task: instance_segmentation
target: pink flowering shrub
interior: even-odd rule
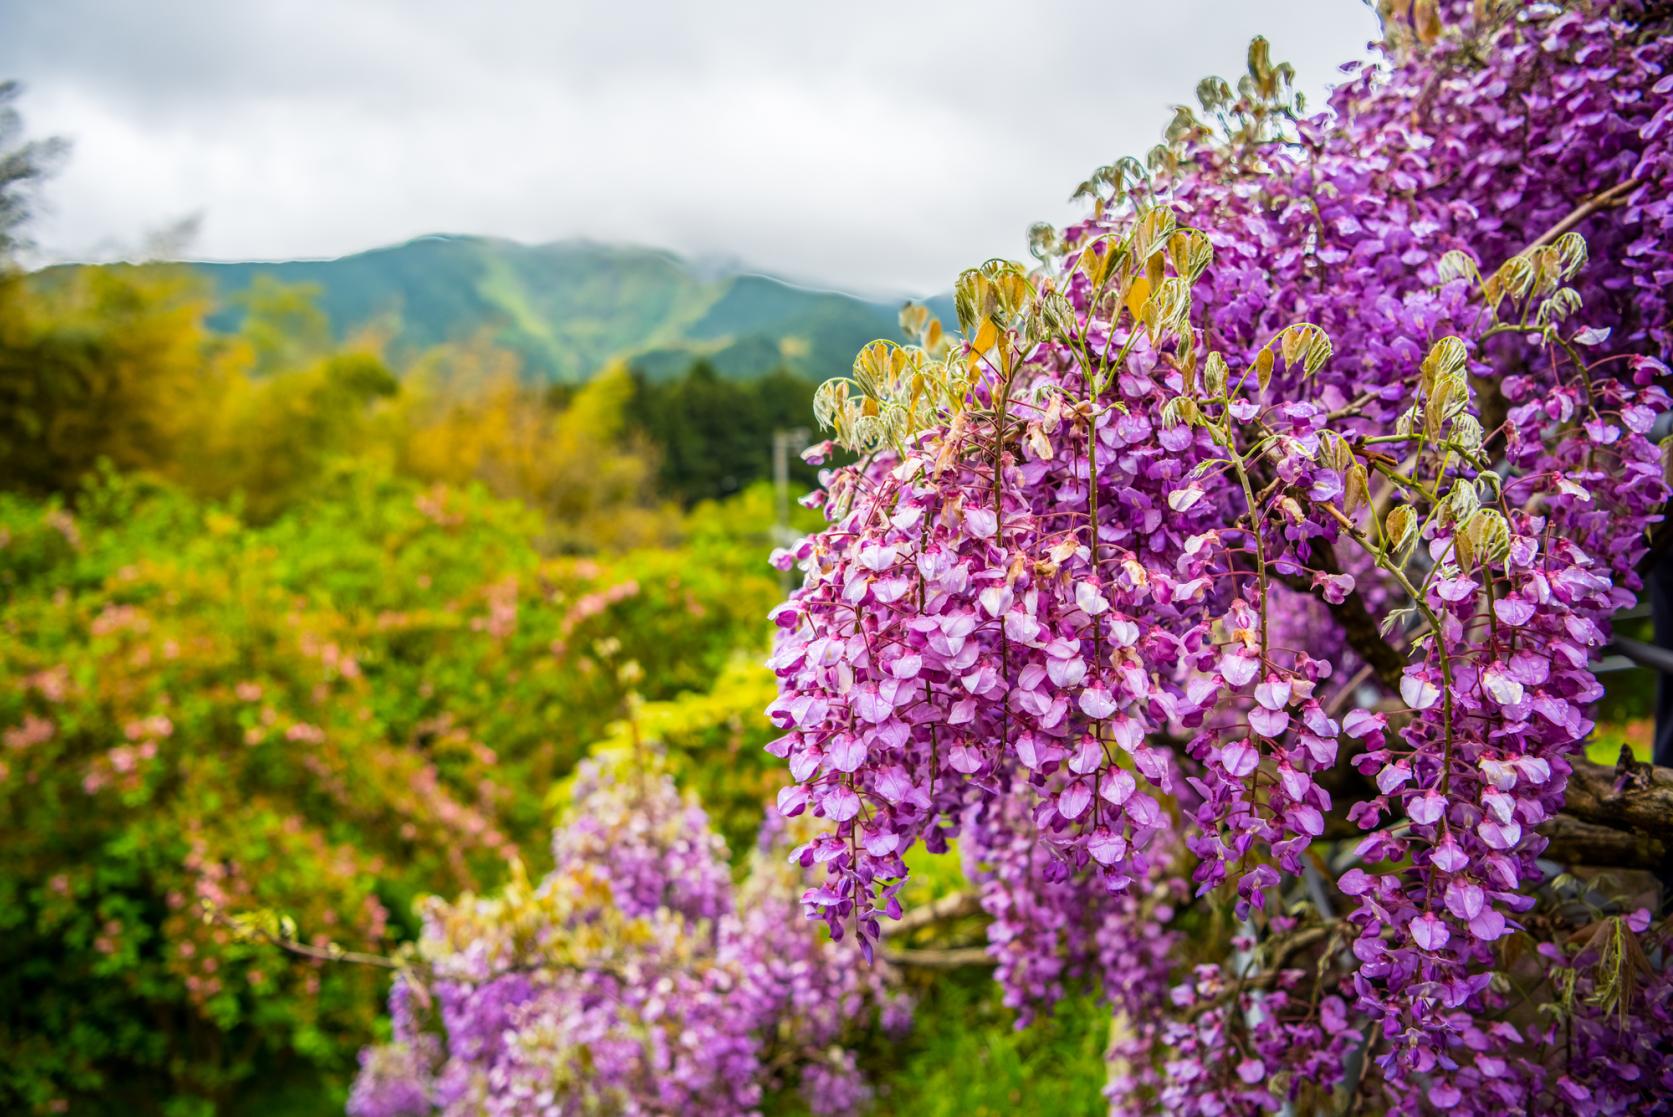
[[[263,911],[289,916],[302,947],[387,954],[418,935],[417,897],[497,886],[511,858],[549,864],[548,791],[623,714],[625,660],[643,665],[638,690],[655,702],[709,682],[741,648],[756,649],[777,585],[753,542],[575,560],[541,555],[541,522],[524,508],[472,493],[395,481],[365,470],[320,491],[306,509],[262,526],[134,478],[106,478],[73,506],[0,494],[0,961],[0,1112],[235,1111],[282,1080],[312,1093],[312,1112],[341,1102],[360,1047],[371,1041],[388,984],[381,970],[294,957],[242,935],[234,920]]]
[[[1379,63],[1353,68],[1326,115],[1308,117],[1258,40],[1238,87],[1210,78],[1151,159],[1101,168],[1082,188],[1093,214],[1067,230],[1035,229],[1036,268],[993,260],[959,278],[957,338],[915,309],[903,318],[919,344],[874,343],[815,400],[819,418],[860,463],[825,475],[826,528],[786,554],[806,576],[777,613],[775,752],[794,776],[778,806],[823,822],[797,858],[821,877],[803,898],[837,938],[870,950],[899,911],[907,849],[958,839],[991,917],[990,947],[1012,1004],[1048,1004],[1071,983],[1096,979],[1117,1014],[1109,1092],[1113,1112],[1652,1113],[1673,1108],[1673,1002],[1667,935],[1624,884],[1558,874],[1597,855],[1593,840],[1646,825],[1593,804],[1586,819],[1563,814],[1580,771],[1610,616],[1632,603],[1669,488],[1653,432],[1665,414],[1673,210],[1673,44],[1660,6],[1425,2],[1390,6]]]

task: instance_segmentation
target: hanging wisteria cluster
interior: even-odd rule
[[[1673,989],[1666,926],[1599,880],[1558,875],[1564,851],[1549,844],[1601,690],[1591,671],[1616,613],[1631,604],[1669,486],[1653,430],[1668,407],[1664,356],[1673,337],[1673,25],[1665,4],[1409,2],[1387,6],[1380,60],[1352,71],[1325,115],[1309,117],[1259,40],[1238,86],[1207,80],[1149,161],[1103,167],[1081,188],[1093,215],[1066,230],[1035,229],[1036,268],[993,260],[959,278],[957,338],[916,308],[903,318],[917,345],[873,344],[816,398],[817,416],[860,461],[830,473],[818,494],[830,525],[790,553],[806,579],[777,612],[778,754],[796,779],[778,805],[824,823],[796,857],[825,876],[804,898],[811,912],[870,949],[899,910],[907,849],[959,841],[988,911],[999,979],[1017,1007],[1051,1002],[1069,982],[1097,979],[1117,1014],[1109,1095],[1115,1112],[1655,1113],[1673,1111]]]
[[[417,958],[392,991],[393,1043],[366,1051],[348,1108],[351,1117],[624,1114],[754,1114],[781,1092],[799,1092],[810,1113],[836,1115],[861,1111],[871,1093],[846,1045],[854,1035],[877,1029],[897,1033],[909,1023],[911,1004],[893,989],[889,971],[861,965],[851,944],[832,943],[798,915],[806,877],[786,860],[791,843],[783,820],[769,820],[742,884],[733,888],[725,847],[694,800],[682,798],[654,752],[640,751],[586,762],[574,779],[574,806],[554,837],[555,869],[536,885],[521,873],[496,897],[429,902]]]

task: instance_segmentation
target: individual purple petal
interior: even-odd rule
[[[1342,720],[1342,731],[1351,738],[1363,739],[1383,729],[1386,723],[1383,715],[1360,709],[1353,709]]]
[[[1421,825],[1432,825],[1443,817],[1447,805],[1444,797],[1432,791],[1412,798],[1407,802],[1407,812],[1412,821]]]
[[[1116,711],[1117,706],[1109,691],[1101,686],[1085,688],[1079,696],[1078,703],[1080,709],[1086,716],[1095,720],[1106,718]]]
[[[1413,919],[1409,925],[1409,931],[1414,942],[1423,949],[1432,951],[1442,949],[1450,939],[1450,933],[1444,921],[1431,913],[1423,913]]]
[[[853,818],[858,814],[860,807],[860,800],[853,790],[844,784],[838,784],[829,788],[818,798],[825,816],[836,822],[843,822]]]
[[[1254,772],[1259,762],[1259,755],[1248,739],[1240,739],[1223,747],[1219,754],[1219,763],[1227,774],[1235,778],[1244,778]]]
[[[1091,790],[1085,781],[1078,780],[1069,784],[1058,797],[1057,807],[1060,814],[1071,821],[1081,816],[1090,804],[1092,796]]]
[[[1449,834],[1435,845],[1431,857],[1432,863],[1443,872],[1454,873],[1463,871],[1469,864],[1468,858]]]
[[[1422,711],[1434,706],[1440,700],[1440,689],[1432,682],[1423,676],[1407,672],[1401,679],[1400,690],[1403,701],[1413,710]]]

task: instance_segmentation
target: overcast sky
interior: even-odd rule
[[[1190,100],[1199,77],[1241,73],[1248,38],[1262,32],[1297,67],[1303,89],[1321,94],[1375,33],[1375,17],[1360,0],[966,0],[942,4],[729,0],[683,3],[577,0],[0,0],[0,75],[27,83],[21,107],[31,134],[69,137],[74,154],[47,191],[33,235],[49,259],[87,259],[134,251],[149,234],[194,214],[202,218],[190,255],[220,259],[334,256],[431,232],[484,233],[533,242],[579,236],[732,257],[792,278],[876,293],[944,290],[960,268],[992,255],[1021,256],[1028,223],[1072,217],[1066,197],[1094,166],[1154,145],[1174,103]]]

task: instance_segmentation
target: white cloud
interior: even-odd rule
[[[866,290],[942,290],[959,268],[991,255],[1020,255],[1028,222],[1073,217],[1063,198],[1093,166],[1153,145],[1173,103],[1189,100],[1199,76],[1238,73],[1249,36],[1264,32],[1318,94],[1376,31],[1373,14],[1354,0],[1210,0],[903,4],[687,3],[377,0],[265,3],[0,0],[0,74],[26,81],[22,110],[33,133],[66,135],[76,147],[34,232],[44,251],[59,257],[96,257],[192,212],[204,218],[195,253],[218,259],[337,255],[434,231],[485,233],[534,242],[578,235],[739,257],[770,271]]]

